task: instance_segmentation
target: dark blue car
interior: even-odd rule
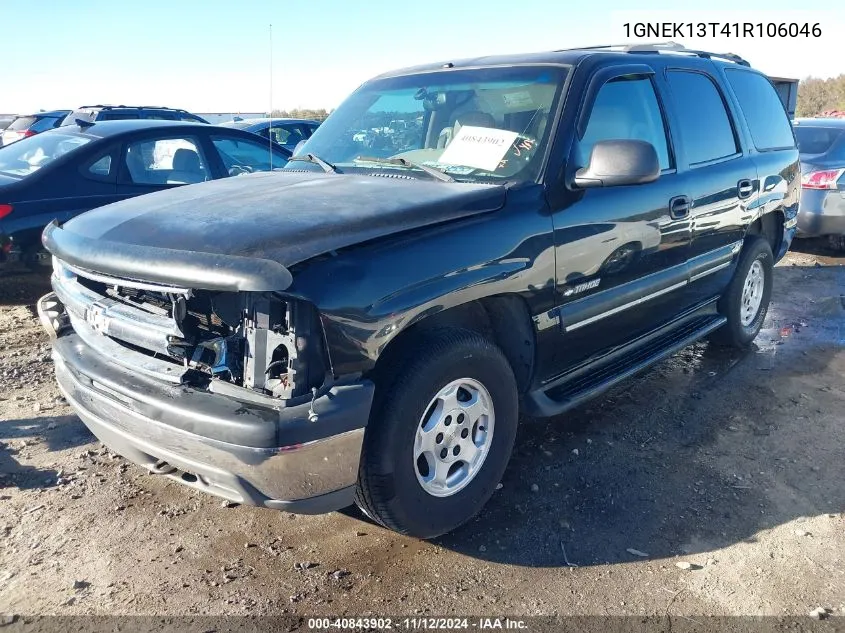
[[[54,219],[63,222],[87,210],[124,199],[177,186],[278,168],[287,164],[290,152],[269,140],[261,139],[248,132],[204,124],[150,120],[122,120],[61,127],[22,140],[0,149],[0,266],[17,260],[29,265],[46,261],[46,254],[41,247],[40,236],[44,226]]]
[[[305,119],[283,118],[256,118],[222,123],[226,127],[248,131],[274,141],[292,152],[300,141],[309,139],[313,133],[320,125],[319,121]]]

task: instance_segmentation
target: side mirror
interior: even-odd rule
[[[588,165],[578,170],[575,175],[574,184],[579,188],[587,188],[643,184],[655,181],[659,177],[660,171],[659,160],[654,146],[647,141],[629,139],[599,140],[593,147]]]
[[[292,153],[292,156],[297,156],[302,148],[308,140],[304,139],[300,141],[299,141],[295,147]]]

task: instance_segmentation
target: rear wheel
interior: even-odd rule
[[[421,538],[432,538],[454,529],[474,516],[492,495],[504,472],[513,446],[518,418],[517,389],[512,370],[500,349],[475,332],[455,328],[443,328],[426,333],[396,356],[376,387],[380,392],[366,432],[360,468],[356,502],[368,516],[388,528]]]
[[[727,318],[727,322],[711,336],[711,340],[719,344],[743,349],[749,346],[760,330],[765,319],[770,300],[773,281],[773,256],[768,242],[763,237],[755,236],[747,240],[742,250],[734,276],[728,288],[719,301],[719,311]]]

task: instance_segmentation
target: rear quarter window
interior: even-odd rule
[[[762,151],[795,147],[795,141],[786,111],[774,87],[766,77],[753,72],[727,68],[726,73],[729,83],[738,101],[749,129],[755,148]]]
[[[123,111],[103,110],[96,119],[104,121],[115,120],[132,120],[140,118],[137,111]]]

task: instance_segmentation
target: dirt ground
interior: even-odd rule
[[[502,487],[477,519],[454,533],[429,543],[402,537],[368,523],[354,510],[322,516],[299,516],[248,507],[223,507],[220,501],[148,473],[103,448],[62,400],[54,384],[48,341],[34,316],[33,302],[46,288],[46,280],[30,274],[0,278],[0,614],[84,614],[509,615],[671,615],[684,618],[721,614],[801,615],[822,606],[834,621],[845,608],[845,259],[800,244],[776,269],[773,301],[765,327],[752,351],[737,354],[697,344],[593,402],[559,418],[546,421],[525,420]]]

